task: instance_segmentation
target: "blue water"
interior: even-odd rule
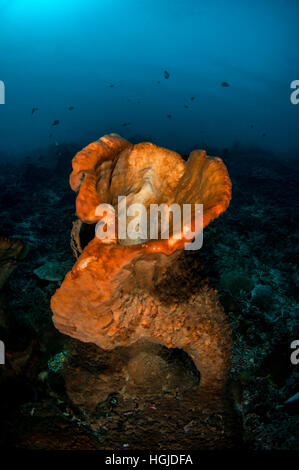
[[[0,78],[5,84],[5,104],[0,106],[0,150],[2,154],[22,153],[56,142],[75,142],[83,146],[108,132],[116,132],[127,138],[135,137],[150,138],[157,144],[180,151],[200,146],[225,148],[238,141],[243,145],[253,145],[295,156],[298,148],[299,107],[290,102],[290,82],[299,78],[299,57],[298,26],[299,2],[295,0],[196,0],[0,0]],[[59,125],[52,126],[53,120],[59,120]],[[169,79],[164,77],[164,71],[169,71]],[[227,82],[229,86],[222,86],[221,82]],[[39,108],[32,114],[33,107]]]

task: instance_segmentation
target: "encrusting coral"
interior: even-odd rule
[[[2,288],[8,278],[17,266],[19,262],[25,258],[29,250],[28,246],[20,240],[1,236],[0,239],[0,289]]]
[[[61,286],[51,299],[54,324],[61,332],[86,342],[91,342],[107,350],[132,344],[142,337],[171,348],[176,347],[184,349],[192,358],[201,375],[200,388],[203,399],[222,394],[230,366],[232,342],[230,326],[214,291],[206,287],[181,299],[172,284],[167,282],[169,276],[173,277],[186,240],[182,230],[181,239],[175,238],[172,233],[167,239],[115,240],[108,242],[95,237],[85,248],[73,268],[66,276]],[[126,196],[128,205],[141,202],[148,210],[150,204],[203,204],[203,228],[228,208],[231,196],[231,184],[226,168],[221,159],[208,157],[203,150],[194,150],[186,163],[178,153],[148,143],[132,144],[115,134],[110,134],[89,145],[73,158],[73,171],[69,179],[72,189],[78,192],[76,207],[78,217],[85,223],[95,223],[102,218],[97,212],[98,205],[104,202],[116,207],[118,196]],[[163,284],[165,295],[157,294]]]

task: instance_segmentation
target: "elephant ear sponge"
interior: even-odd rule
[[[51,300],[54,324],[62,332],[86,342],[92,342],[105,349],[132,344],[143,337],[168,346],[184,348],[191,355],[203,375],[201,383],[221,389],[224,383],[230,359],[231,345],[230,329],[223,311],[217,302],[214,294],[202,294],[196,298],[190,294],[190,302],[185,300],[163,303],[157,294],[157,287],[169,268],[174,268],[186,241],[182,231],[180,240],[172,238],[155,240],[148,239],[133,244],[128,240],[116,240],[112,243],[105,243],[96,237],[89,243]],[[225,166],[221,159],[208,157],[203,149],[191,152],[188,162],[184,161],[178,153],[157,146],[148,142],[134,145],[115,134],[110,134],[84,148],[73,160],[73,171],[70,177],[71,187],[78,193],[76,207],[79,218],[86,223],[94,223],[100,220],[95,208],[101,203],[107,203],[116,208],[118,196],[126,196],[127,204],[142,203],[148,211],[150,204],[177,204],[181,207],[185,204],[203,204],[203,223],[204,227],[226,210],[231,199],[231,183]],[[172,283],[170,289],[176,290]]]
[[[148,211],[150,204],[159,204],[163,203],[169,205],[176,203],[181,207],[185,204],[203,204],[203,228],[227,209],[231,198],[231,183],[225,166],[220,158],[208,157],[204,150],[196,150],[191,153],[187,162],[176,152],[155,145],[149,142],[133,145],[115,133],[101,137],[98,141],[92,143],[77,153],[72,162],[73,170],[70,176],[70,185],[78,194],[76,201],[76,212],[81,221],[87,223],[96,223],[101,219],[96,210],[99,205],[103,203],[111,204],[117,210],[118,196],[126,196],[128,206],[137,203],[142,203]],[[163,244],[158,244],[163,251],[169,251],[170,242],[165,241],[163,250]],[[174,243],[177,249],[182,247],[186,241],[182,238],[181,243]],[[124,241],[117,241],[122,244],[132,244],[128,239]],[[127,225],[131,222],[128,217]]]
[[[203,204],[203,228],[225,211],[229,205],[231,198],[231,182],[226,167],[221,159],[217,157],[208,157],[205,151],[201,150],[195,150],[190,153],[188,160],[185,165],[185,171],[183,176],[180,181],[176,191],[175,200],[178,204],[199,204]]]

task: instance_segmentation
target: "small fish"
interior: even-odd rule
[[[68,109],[70,111],[74,109],[74,107],[73,106],[69,106]]]
[[[194,101],[195,100],[195,96],[193,96],[189,99],[192,101]]]
[[[33,107],[32,110],[32,116],[37,110],[38,112],[38,108],[37,107]]]
[[[59,120],[54,120],[52,124],[52,126],[55,126],[59,124]]]
[[[110,88],[114,88],[114,84],[110,84],[109,86]]]
[[[172,115],[170,114],[168,114],[167,117],[167,118],[171,119],[169,118],[172,118]]]
[[[221,83],[221,86],[225,87],[229,87],[230,86],[228,82],[224,81]]]
[[[166,70],[164,72],[164,78],[167,79],[170,77],[170,73]]]
[[[185,110],[186,109],[190,107],[188,105],[184,105]]]
[[[123,123],[122,125],[123,127],[127,126],[127,123]]]

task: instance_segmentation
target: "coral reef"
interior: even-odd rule
[[[32,153],[30,159],[1,164],[0,178],[2,185],[0,200],[2,229],[7,236],[21,239],[32,247],[26,259],[12,273],[0,292],[6,299],[0,311],[1,339],[5,342],[7,353],[5,368],[0,369],[1,413],[0,448],[41,449],[187,449],[298,450],[299,434],[299,401],[284,403],[298,392],[299,368],[290,362],[290,342],[298,337],[298,204],[299,170],[298,161],[280,160],[258,148],[233,148],[226,151],[225,161],[233,183],[234,195],[226,214],[205,227],[203,248],[197,253],[186,253],[178,259],[181,268],[166,280],[173,285],[169,288],[185,299],[203,289],[203,280],[208,277],[210,286],[217,290],[222,305],[230,319],[234,341],[232,364],[228,385],[233,408],[220,413],[213,409],[204,414],[199,400],[200,378],[189,356],[179,349],[144,343],[106,351],[92,344],[84,343],[61,334],[53,327],[50,300],[61,281],[42,280],[32,272],[49,261],[73,264],[74,259],[69,236],[74,216],[75,198],[67,183],[71,157],[80,147],[61,146],[57,148],[53,146],[43,151],[45,158],[41,161]],[[258,284],[272,288],[272,306],[266,308],[252,301],[252,292]],[[94,226],[83,224],[80,234],[81,241],[89,230],[94,234]],[[221,150],[209,149],[209,154],[222,155]],[[53,359],[58,359],[59,368],[51,369]],[[158,288],[159,298],[163,298],[163,282]],[[136,143],[146,139],[138,136]]]

